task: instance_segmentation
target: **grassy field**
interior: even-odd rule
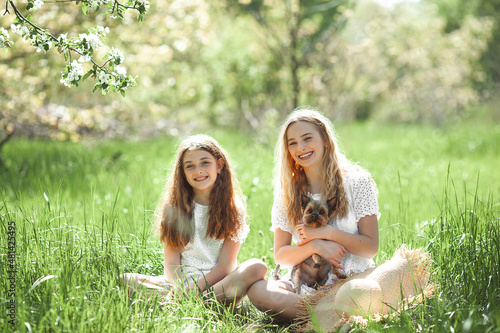
[[[181,303],[167,303],[160,307],[157,302],[137,295],[130,297],[116,284],[116,277],[125,271],[159,275],[163,272],[162,247],[152,234],[151,221],[178,139],[166,137],[143,142],[90,140],[80,143],[47,142],[14,139],[3,148],[0,172],[1,281],[0,286],[0,331],[67,332],[218,332],[251,331],[280,332],[293,331],[290,327],[277,325],[258,311],[247,301],[233,311],[222,309],[215,304],[206,305],[197,297],[188,297]],[[499,208],[500,186],[500,125],[486,124],[440,128],[405,125],[378,125],[367,123],[337,126],[343,145],[350,158],[369,170],[378,185],[380,211],[380,250],[375,260],[379,263],[389,258],[403,242],[411,248],[424,247],[430,252],[434,261],[434,282],[439,286],[435,298],[384,322],[370,322],[368,328],[353,329],[375,331],[500,332],[500,219]],[[229,152],[248,202],[252,230],[239,255],[240,262],[256,256],[273,268],[273,234],[269,231],[272,200],[272,180],[274,135],[269,143],[263,143],[256,136],[230,132],[209,131]],[[11,326],[12,297],[15,293],[15,326]],[[10,263],[15,254],[16,273],[12,274]]]

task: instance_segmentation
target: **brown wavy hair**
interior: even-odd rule
[[[301,194],[307,194],[307,180],[304,170],[295,161],[288,151],[287,136],[287,131],[291,124],[300,121],[308,122],[316,126],[325,144],[325,151],[322,159],[323,167],[321,197],[326,200],[336,197],[336,206],[332,218],[341,218],[346,216],[348,212],[348,202],[343,184],[344,173],[352,163],[346,157],[342,152],[331,123],[322,113],[311,107],[301,107],[294,110],[287,118],[281,127],[280,134],[275,150],[275,197],[280,199],[285,210],[285,214],[292,228],[297,225],[302,215],[301,210]]]
[[[242,216],[246,216],[246,209],[239,183],[231,169],[225,150],[210,136],[200,134],[188,137],[180,143],[172,170],[155,213],[156,219],[156,228],[162,242],[176,249],[182,250],[191,241],[194,232],[193,227],[194,191],[187,181],[183,166],[183,159],[187,150],[203,150],[209,152],[217,160],[222,160],[222,170],[218,175],[209,197],[210,202],[208,214],[209,218],[206,236],[215,239],[225,239],[235,235],[243,222]]]

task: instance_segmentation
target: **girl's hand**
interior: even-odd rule
[[[305,244],[309,242],[314,239],[320,239],[324,238],[324,230],[326,226],[321,227],[317,228],[313,228],[305,225],[306,224],[300,224],[295,227],[295,228],[301,240],[296,244],[300,246]]]
[[[343,270],[343,266],[341,264],[343,256],[347,252],[345,248],[341,245],[333,241],[317,239],[315,241],[315,245],[317,249],[317,253],[327,261],[334,266]]]

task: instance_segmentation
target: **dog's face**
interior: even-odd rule
[[[336,201],[335,197],[327,201],[317,200],[311,199],[313,198],[309,196],[303,195],[301,196],[302,204],[303,222],[306,226],[317,228],[326,225],[332,215],[335,208]]]

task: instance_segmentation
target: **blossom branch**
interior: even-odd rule
[[[101,38],[105,38],[110,28],[100,26],[88,29],[88,33],[80,34],[79,37],[67,38],[67,34],[62,34],[57,37],[53,36],[48,29],[44,29],[32,22],[31,15],[27,17],[17,8],[13,0],[6,0],[6,13],[10,13],[8,6],[12,6],[16,19],[16,23],[11,25],[11,30],[21,36],[25,40],[29,39],[38,52],[43,51],[47,52],[54,44],[58,50],[70,62],[61,73],[61,83],[67,86],[78,86],[80,82],[91,76],[98,81],[95,85],[93,92],[99,90],[105,95],[109,90],[119,92],[124,95],[127,88],[136,85],[135,78],[127,74],[125,68],[120,66],[123,62],[124,57],[120,50],[113,48],[105,54],[105,63],[100,65],[93,58],[95,50],[102,46]],[[126,6],[115,0],[51,0],[50,3],[82,3],[82,12],[87,15],[90,7],[98,9],[101,5],[106,5],[108,8],[105,14],[115,13],[119,17],[123,18],[123,12],[128,9],[134,9],[138,11],[138,21],[140,21],[150,5],[148,0],[130,0],[126,3],[134,6]],[[2,48],[6,49],[11,47],[8,31],[3,28],[0,31],[0,43]],[[27,10],[36,11],[44,4],[43,0],[28,0]],[[92,63],[92,68],[84,74],[82,65],[83,61]],[[72,51],[81,56],[78,60],[72,60]]]

